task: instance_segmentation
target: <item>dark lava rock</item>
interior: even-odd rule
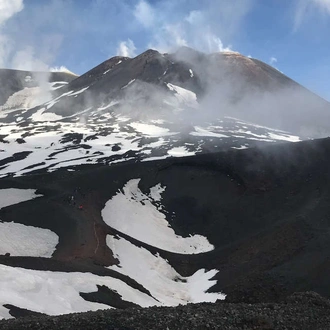
[[[121,150],[121,147],[120,146],[116,144],[117,145],[112,146],[112,151],[117,151]]]

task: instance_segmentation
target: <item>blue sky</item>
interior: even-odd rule
[[[153,47],[163,52],[170,51],[181,45],[186,45],[205,52],[219,51],[229,49],[257,58],[274,66],[293,79],[330,101],[330,0],[143,0],[0,0],[0,66],[22,69],[39,69],[64,66],[78,74],[83,73],[110,57],[120,54],[133,56]]]

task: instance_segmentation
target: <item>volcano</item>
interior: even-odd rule
[[[205,54],[185,47],[172,54],[163,54],[151,49],[134,58],[114,57],[78,77],[65,73],[38,73],[1,69],[0,77],[4,87],[0,94],[0,276],[0,317],[6,318],[30,315],[56,315],[112,308],[120,309],[156,306],[171,306],[220,301],[235,303],[277,303],[298,291],[313,291],[329,299],[328,273],[330,174],[329,166],[330,144],[329,103],[263,62],[232,52]]]

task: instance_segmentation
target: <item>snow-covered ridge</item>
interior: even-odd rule
[[[86,109],[76,115],[68,116],[60,116],[48,111],[44,107],[32,113],[30,124],[21,126],[14,123],[0,123],[0,135],[4,136],[0,143],[0,157],[4,160],[8,159],[0,169],[0,177],[11,173],[17,177],[36,170],[46,170],[50,171],[63,167],[70,168],[84,164],[103,163],[110,164],[120,161],[129,160],[125,155],[129,152],[133,153],[141,160],[149,160],[175,157],[190,156],[202,152],[216,151],[231,148],[251,147],[256,143],[270,143],[287,141],[292,142],[300,141],[299,137],[282,131],[274,130],[231,118],[224,118],[209,125],[190,126],[183,134],[180,130],[185,127],[165,120],[138,121],[123,115],[118,115],[110,110],[119,103],[113,102],[96,110]],[[26,153],[25,158],[12,160],[13,155],[22,152]],[[18,115],[15,120],[20,123],[25,121]],[[46,107],[51,107],[56,100],[47,103]],[[79,136],[78,140],[74,138],[75,134]]]

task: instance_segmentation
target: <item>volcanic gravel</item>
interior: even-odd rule
[[[129,330],[138,329],[160,329],[164,330],[183,329],[271,329],[330,329],[330,301],[313,292],[304,293],[296,293],[288,297],[280,303],[259,303],[255,304],[237,303],[237,304],[221,302],[214,303],[190,304],[185,306],[169,307],[134,308],[123,310],[108,310],[93,312],[81,313],[51,317],[32,317],[0,321],[0,329],[7,330],[30,329],[87,329]]]

